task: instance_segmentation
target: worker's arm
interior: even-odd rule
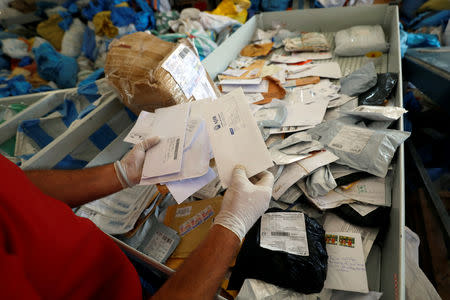
[[[122,185],[118,179],[113,164],[110,164],[102,166],[77,170],[44,170],[24,171],[27,176],[41,191],[47,195],[64,202],[71,207],[76,207],[94,200],[116,192],[122,189]]]
[[[173,275],[151,299],[153,300],[160,299],[213,299],[224,277],[227,270],[237,253],[239,248],[240,242],[239,238],[230,230],[219,225],[213,225],[204,241],[200,245],[190,256],[177,272]]]
[[[120,161],[102,166],[77,170],[37,170],[25,171],[26,176],[42,191],[46,194],[50,196],[66,203],[73,208],[89,202],[119,191],[124,188],[131,187],[139,183],[141,177],[145,156],[145,152],[159,142],[159,138],[154,137],[146,140],[141,143],[134,146]]]
[[[186,260],[180,268],[161,288],[151,299],[213,299],[222,281],[227,270],[238,251],[240,243],[248,231],[258,219],[268,209],[274,179],[272,174],[266,171],[258,175],[259,181],[254,185],[247,179],[244,167],[236,167],[233,172],[232,182],[224,197],[221,210],[214,220],[214,224],[206,238],[199,246]]]

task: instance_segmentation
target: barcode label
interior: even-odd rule
[[[160,239],[170,245],[173,243],[173,239],[169,237],[163,233],[158,231],[158,232],[155,233],[160,237]]]
[[[179,54],[179,56],[182,58],[180,59],[184,59],[189,52],[189,49],[187,48],[183,48],[183,49]]]
[[[290,236],[289,232],[271,232],[271,236]]]
[[[342,151],[351,153],[356,154],[360,154],[367,145],[374,131],[369,129],[351,126],[343,126],[340,130],[334,137],[329,144],[329,147]]]
[[[260,236],[260,247],[271,250],[282,251],[296,255],[307,256],[309,255],[304,214],[297,212],[274,212],[264,214],[261,219]]]
[[[187,206],[185,207],[181,207],[177,208],[175,217],[182,217],[189,216],[191,212],[192,208],[192,206]]]
[[[176,141],[175,145],[174,156],[174,160],[177,160],[178,152],[180,141],[179,137]]]

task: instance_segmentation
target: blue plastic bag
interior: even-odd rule
[[[286,10],[289,6],[289,0],[262,0],[261,2],[261,6],[263,11],[282,11]]]
[[[28,94],[32,88],[31,84],[24,79],[26,78],[22,75],[18,75],[10,79],[2,78],[0,78],[0,83],[2,86],[0,89],[0,97],[4,97]]]
[[[111,11],[111,20],[114,26],[120,27],[127,26],[132,23],[134,22],[134,18],[135,12],[132,8],[128,7],[114,7]]]
[[[150,26],[149,29],[153,29],[156,28],[156,21],[153,10],[152,9],[145,0],[136,0],[137,5],[140,7],[143,12],[149,13],[149,22]]]
[[[413,48],[422,47],[435,47],[439,48],[441,46],[437,35],[432,34],[414,33],[409,33],[403,30],[402,24],[400,24],[400,39],[401,57],[403,58],[406,52],[409,47]]]
[[[33,59],[30,57],[28,56],[26,56],[22,58],[18,64],[19,67],[23,67],[29,65],[33,62]]]
[[[407,27],[412,29],[413,30],[417,30],[423,27],[436,26],[445,25],[448,21],[450,17],[450,10],[442,10],[444,11],[430,12],[426,12],[421,14],[415,18],[407,24]]]
[[[407,45],[410,47],[440,47],[440,43],[437,36],[433,34],[412,33],[407,33]]]
[[[417,9],[424,3],[428,0],[402,0],[400,8],[400,13],[409,19],[413,19],[415,17]]]
[[[134,24],[137,31],[142,31],[146,30],[149,26],[150,24],[150,20],[151,14],[147,12],[139,12],[135,14],[134,19]]]
[[[44,43],[38,47],[32,49],[37,63],[38,73],[43,79],[55,82],[59,88],[68,88],[73,87],[76,85],[78,66],[75,59],[61,54],[56,51],[50,43]]]
[[[58,23],[58,26],[65,31],[67,31],[70,27],[73,21],[73,19],[71,13],[67,12],[59,12],[59,15],[64,19]]]
[[[6,69],[9,70],[10,68],[10,59],[7,57],[3,55],[1,55],[0,58],[0,70]]]
[[[69,13],[73,14],[77,12],[78,11],[78,7],[76,3],[78,1],[76,0],[68,0],[61,5],[67,9]]]
[[[82,52],[83,55],[92,61],[95,61],[97,56],[96,46],[95,33],[93,30],[88,27],[86,27],[83,37]]]

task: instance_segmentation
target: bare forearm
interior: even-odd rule
[[[230,264],[236,255],[238,251],[240,243],[239,238],[231,231],[219,225],[214,225],[210,230],[207,237],[185,262],[180,268],[162,287],[151,299],[153,300],[160,299],[213,299],[225,275]]]
[[[116,192],[122,189],[122,187],[116,176],[113,164],[78,170],[42,170],[24,171],[28,178],[40,189],[46,194],[50,196],[66,203],[73,208]]]

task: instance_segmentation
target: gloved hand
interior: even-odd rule
[[[132,187],[139,183],[141,178],[143,166],[145,158],[145,152],[160,142],[160,137],[151,137],[134,146],[121,160],[114,163],[114,166],[116,173],[118,179],[124,188]]]
[[[239,165],[234,168],[230,186],[224,196],[221,209],[214,221],[214,224],[218,224],[223,226],[234,232],[239,238],[242,241],[246,234],[262,214],[268,209],[273,187],[274,178],[271,172],[264,171],[253,177],[258,180],[254,185],[250,182],[246,175],[245,167]]]

